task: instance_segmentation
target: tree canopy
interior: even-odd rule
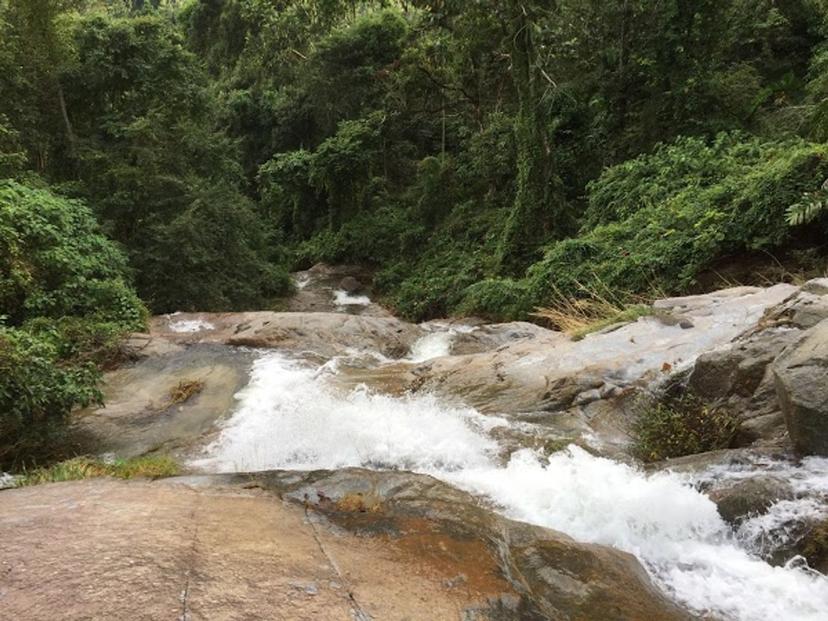
[[[395,312],[415,320],[459,313],[523,319],[558,295],[585,297],[604,286],[625,297],[700,290],[721,260],[750,256],[796,269],[824,269],[828,220],[826,148],[828,129],[828,7],[825,0],[305,0],[0,0],[0,179],[0,311],[7,362],[27,350],[45,366],[64,357],[74,365],[99,343],[141,322],[140,299],[153,312],[271,308],[290,290],[289,271],[320,261],[361,263],[374,269],[374,288]],[[89,392],[69,390],[55,401],[56,412],[89,398]]]

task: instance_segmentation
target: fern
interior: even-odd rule
[[[828,179],[827,178],[819,190],[813,193],[809,192],[805,193],[801,201],[788,207],[786,211],[786,220],[789,225],[794,226],[805,224],[815,220],[828,211]]]

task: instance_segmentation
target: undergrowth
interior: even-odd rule
[[[739,427],[739,420],[734,414],[725,409],[710,407],[691,397],[685,397],[670,403],[658,403],[642,405],[637,419],[633,425],[634,449],[636,456],[647,462],[651,462],[729,447]]]

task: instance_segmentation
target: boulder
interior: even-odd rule
[[[805,557],[810,567],[824,574],[828,574],[828,520],[824,520],[810,524],[805,535],[797,545],[796,552]]]
[[[795,449],[799,454],[828,456],[828,318],[804,333],[799,341],[784,351],[775,362],[773,368],[776,390],[789,434]]]
[[[338,288],[347,292],[348,293],[356,293],[364,289],[363,284],[353,276],[346,276],[340,280]]]
[[[715,503],[722,518],[729,523],[735,524],[747,517],[762,514],[768,510],[776,501],[792,498],[794,494],[790,485],[786,482],[774,477],[766,476],[758,476],[735,481],[724,486],[713,489],[708,492],[709,498]]]
[[[773,328],[738,339],[727,345],[702,354],[697,360],[688,378],[688,387],[698,396],[706,401],[713,401],[733,396],[748,397],[754,394],[765,377],[767,368],[785,347],[797,340],[799,334],[796,330]]]

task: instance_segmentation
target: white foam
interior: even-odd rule
[[[511,517],[563,531],[579,540],[611,545],[635,554],[662,588],[678,600],[699,612],[746,621],[762,621],[771,618],[801,621],[823,619],[828,602],[828,580],[823,576],[802,569],[773,567],[740,547],[710,500],[691,486],[686,478],[674,474],[664,473],[647,476],[637,470],[610,460],[594,457],[573,445],[566,451],[553,454],[547,464],[529,450],[517,452],[504,469],[467,469],[442,477],[465,489],[489,496]]]
[[[454,336],[451,332],[447,331],[441,332],[433,332],[420,337],[413,345],[408,359],[414,362],[423,362],[438,357],[450,355],[451,346]]]
[[[476,327],[462,324],[451,324],[432,322],[421,324],[421,327],[429,332],[417,340],[412,346],[408,359],[413,362],[423,362],[435,358],[450,355],[452,344],[457,334],[468,334],[476,330]]]
[[[219,471],[241,471],[279,468],[298,469],[338,468],[352,466],[394,467],[423,471],[451,471],[468,465],[489,463],[489,455],[497,452],[498,444],[482,433],[493,425],[506,424],[505,420],[486,417],[469,408],[445,408],[431,395],[397,398],[370,394],[362,389],[339,395],[324,383],[314,369],[309,369],[279,354],[268,354],[254,363],[249,385],[238,394],[240,404],[215,443],[207,448],[208,457],[195,464]]]
[[[170,330],[177,333],[192,333],[215,329],[215,327],[212,323],[198,319],[186,320],[170,321],[168,325]]]
[[[364,295],[353,295],[343,290],[334,290],[334,303],[338,306],[366,306],[371,304],[371,301],[369,297]]]
[[[739,525],[736,534],[742,544],[755,553],[767,557],[789,545],[802,534],[802,524],[822,520],[828,518],[828,458],[808,457],[798,463],[758,456],[749,463],[724,466],[720,465],[711,466],[694,476],[695,483],[721,483],[729,481],[739,481],[759,477],[772,477],[784,482],[790,487],[793,497],[776,501],[762,514],[749,517]]]
[[[430,474],[465,489],[489,498],[510,517],[563,531],[579,540],[612,545],[635,554],[664,591],[699,613],[743,621],[782,619],[789,621],[818,621],[828,609],[828,578],[796,566],[773,567],[744,549],[718,515],[715,505],[694,487],[691,477],[667,472],[650,475],[611,460],[595,457],[574,446],[545,458],[528,449],[515,452],[505,466],[496,459],[500,448],[488,432],[494,427],[509,424],[503,419],[484,416],[472,409],[448,406],[429,394],[396,398],[368,393],[364,388],[341,394],[325,381],[325,375],[277,354],[268,354],[254,364],[250,385],[238,394],[239,407],[197,465],[217,471],[336,468],[351,466],[401,468]]]

